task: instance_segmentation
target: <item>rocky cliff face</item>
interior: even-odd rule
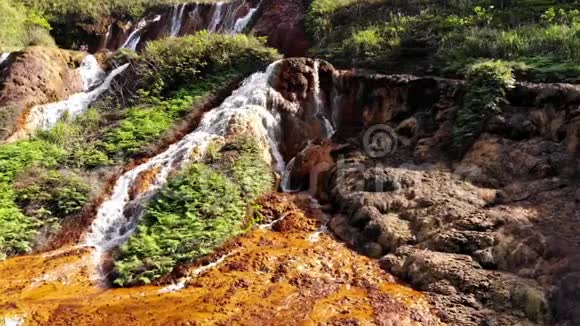
[[[0,139],[4,139],[15,131],[18,127],[19,122],[24,123],[26,119],[26,114],[33,106],[62,100],[83,89],[83,83],[77,68],[86,54],[81,52],[76,52],[50,48],[38,47],[30,47],[21,52],[11,54],[4,64],[0,74],[0,111],[1,116]]]
[[[121,48],[127,48],[135,50],[141,50],[148,41],[169,37],[189,35],[202,30],[220,33],[239,33],[250,29],[255,35],[268,37],[268,45],[278,49],[282,53],[288,56],[298,56],[305,55],[309,45],[303,23],[306,11],[306,4],[300,0],[285,1],[279,0],[236,0],[228,2],[208,3],[185,3],[173,6],[167,6],[152,9],[138,21],[113,21],[104,32],[98,47],[99,50],[115,50]]]
[[[286,157],[296,156],[291,173],[292,184],[307,188],[332,207],[333,218],[328,225],[337,235],[369,255],[380,259],[383,268],[420,290],[428,293],[444,321],[460,325],[573,324],[580,322],[578,288],[579,237],[576,231],[579,218],[580,191],[574,177],[578,162],[578,118],[580,106],[580,87],[561,84],[520,84],[508,94],[509,105],[504,112],[490,120],[483,134],[461,159],[449,160],[450,132],[461,104],[464,88],[460,81],[406,76],[383,76],[354,71],[337,71],[329,64],[298,59],[285,62],[275,87],[288,99],[301,104],[301,109],[285,118],[291,136],[286,142]],[[331,141],[320,141],[324,136],[319,127],[308,123],[314,94],[320,94],[321,110],[337,129]],[[376,125],[383,134],[374,135]],[[313,89],[319,80],[320,90]]]

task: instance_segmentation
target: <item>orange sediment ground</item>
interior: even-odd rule
[[[63,249],[41,255],[18,257],[0,263],[0,318],[19,318],[27,325],[320,325],[439,325],[423,295],[398,284],[372,260],[357,254],[325,233],[316,232],[321,223],[283,198],[280,202],[288,212],[282,221],[274,224],[271,229],[259,228],[238,239],[226,258],[212,267],[200,272],[193,267],[189,267],[189,276],[184,287],[171,292],[162,286],[148,286],[125,289],[106,288],[98,285],[91,249]]]

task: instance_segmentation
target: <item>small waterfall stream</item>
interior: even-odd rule
[[[66,113],[71,117],[75,117],[86,111],[90,104],[98,98],[103,93],[110,88],[113,79],[127,68],[129,64],[123,65],[115,69],[106,75],[99,65],[94,56],[88,55],[83,61],[79,69],[79,73],[82,79],[84,92],[73,94],[67,100],[33,107],[27,117],[25,126],[8,138],[6,142],[11,142],[28,137],[33,132],[39,129],[48,130],[55,126],[58,121]]]
[[[141,40],[141,36],[142,30],[150,24],[161,20],[161,15],[156,15],[150,22],[145,19],[140,20],[135,29],[131,33],[125,42],[120,48],[124,48],[129,49],[135,51],[137,47]]]
[[[186,7],[186,6],[185,2],[184,4],[179,4],[172,7],[171,25],[170,32],[170,37],[177,37],[181,29],[183,21],[184,11]]]
[[[193,160],[202,156],[211,141],[227,135],[229,128],[233,122],[248,122],[270,148],[270,153],[279,172],[284,168],[284,161],[278,149],[278,144],[281,138],[278,113],[268,109],[277,104],[281,96],[269,86],[269,79],[277,64],[273,62],[265,72],[256,73],[246,79],[241,86],[217,108],[205,113],[197,129],[178,142],[172,145],[165,151],[146,162],[128,171],[117,180],[111,195],[99,208],[95,219],[85,239],[85,244],[96,248],[98,252],[107,251],[125,242],[132,234],[143,211],[143,204],[162,186],[166,183],[170,173],[182,167]],[[155,179],[135,198],[131,198],[131,191],[138,181],[140,175],[149,171],[155,171]]]
[[[214,12],[210,23],[208,27],[208,31],[213,32],[217,32],[218,25],[219,25],[222,19],[222,9],[224,4],[223,2],[219,2],[215,4]]]
[[[317,60],[315,60],[314,65],[314,75],[313,73],[314,81],[314,85],[313,89],[314,93],[314,100],[315,112],[314,117],[320,119],[325,130],[326,138],[332,137],[336,131],[335,128],[326,116],[323,111],[324,106],[324,102],[322,97],[322,93],[320,89],[320,83],[319,70],[320,62]]]
[[[0,56],[0,64],[1,66],[3,62],[7,60],[11,53],[9,52],[5,52],[7,53],[1,53]]]

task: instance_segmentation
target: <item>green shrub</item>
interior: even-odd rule
[[[493,116],[502,112],[502,107],[507,103],[506,96],[506,90],[514,86],[514,81],[511,67],[507,63],[500,61],[486,61],[472,65],[468,70],[466,78],[466,93],[463,100],[463,104],[456,116],[452,131],[452,150],[456,155],[461,155],[472,145],[482,132],[488,120]]]
[[[38,219],[26,216],[22,213],[14,201],[14,193],[11,186],[4,182],[0,182],[0,261],[9,256],[26,253],[32,249],[34,240],[38,233],[38,228],[43,224]]]
[[[248,136],[240,136],[219,148],[218,142],[210,145],[211,150],[206,159],[211,165],[197,163],[186,169],[168,183],[157,197],[147,205],[145,214],[139,224],[137,233],[121,248],[121,253],[115,264],[116,277],[114,283],[120,286],[126,286],[149,283],[172,271],[177,264],[184,263],[208,254],[228,240],[248,230],[254,221],[252,216],[245,216],[248,208],[255,205],[255,200],[272,189],[274,181],[270,165],[264,161],[262,152],[256,141]]]
[[[280,57],[275,50],[265,46],[265,39],[243,35],[231,35],[213,34],[203,31],[194,35],[178,38],[170,38],[149,42],[142,54],[136,68],[140,78],[142,88],[149,91],[154,95],[163,95],[177,89],[200,81],[203,76],[227,74],[234,68],[239,75],[244,75],[255,71],[260,67]]]
[[[274,183],[274,178],[269,164],[263,160],[263,153],[256,141],[248,136],[242,136],[235,142],[238,149],[239,155],[231,169],[234,179],[240,186],[243,192],[244,198],[249,202],[253,201],[259,196],[269,191],[272,187]]]
[[[20,176],[16,181],[14,186],[15,190],[15,202],[22,210],[26,215],[36,217],[42,221],[53,218],[62,219],[68,216],[80,213],[88,200],[91,189],[89,185],[81,178],[72,173],[64,173],[55,171],[33,170],[28,173]]]
[[[228,180],[223,174],[213,170],[202,164],[194,164],[168,183],[157,198],[147,205],[147,210],[138,227],[138,233],[129,240],[121,249],[121,254],[115,263],[116,278],[114,283],[121,286],[150,283],[171,271],[176,264],[185,262],[209,253],[227,239],[241,233],[246,205],[240,196],[240,187]]]
[[[17,1],[13,0],[0,0],[0,52],[9,52],[21,49],[27,46],[34,45],[54,46],[54,41],[49,33],[50,26],[46,20],[34,11],[28,9]]]
[[[27,169],[38,167],[50,168],[56,166],[65,159],[67,153],[63,149],[44,141],[34,140],[32,141],[23,141],[0,146],[0,182],[8,183],[13,181],[17,175]]]

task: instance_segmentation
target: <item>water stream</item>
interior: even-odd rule
[[[103,72],[96,60],[92,55],[88,55],[83,61],[79,69],[79,73],[82,79],[84,91],[72,95],[66,100],[33,107],[27,117],[25,125],[6,140],[11,142],[28,137],[37,129],[48,130],[55,126],[60,119],[67,113],[70,117],[75,117],[86,111],[90,104],[96,100],[100,95],[110,88],[113,79],[127,68],[129,64],[123,65],[113,70],[107,75]]]
[[[158,21],[161,19],[161,15],[156,15],[150,22],[145,19],[140,20],[125,42],[121,47],[135,51],[137,47],[141,40],[142,30],[150,24]]]
[[[269,86],[269,78],[278,63],[274,63],[268,67],[267,71],[256,73],[246,79],[241,86],[217,108],[210,111],[203,116],[198,128],[157,156],[127,172],[118,179],[111,195],[98,209],[97,215],[85,240],[86,244],[95,248],[101,252],[111,249],[125,242],[133,233],[143,210],[142,204],[148,200],[158,189],[166,183],[168,178],[171,173],[197,158],[201,158],[210,142],[227,135],[232,123],[246,122],[254,128],[262,142],[268,145],[271,156],[268,161],[273,159],[278,172],[284,168],[284,161],[278,149],[278,144],[281,138],[279,123],[280,118],[277,112],[269,109],[280,95]],[[146,186],[136,198],[130,194],[139,181],[139,176],[152,170],[155,174],[154,180]]]
[[[214,12],[212,18],[208,27],[208,31],[213,32],[217,32],[218,25],[219,25],[222,19],[222,9],[224,4],[223,2],[219,2],[215,4]]]
[[[170,36],[173,37],[179,36],[178,35],[181,29],[183,21],[184,11],[186,7],[186,6],[185,2],[184,4],[179,4],[172,7],[171,25],[170,32]]]

